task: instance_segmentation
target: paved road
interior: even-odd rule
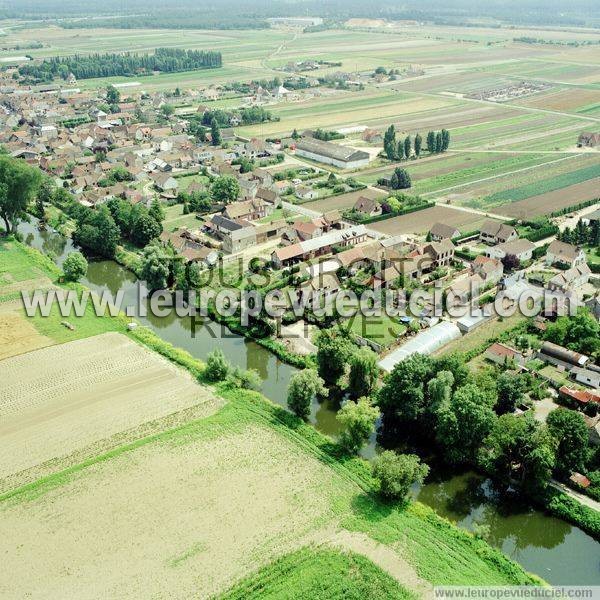
[[[593,509],[600,512],[600,503],[585,495],[577,492],[573,490],[565,485],[553,479],[549,482],[551,486],[563,492],[583,505]]]

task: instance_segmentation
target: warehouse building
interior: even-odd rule
[[[343,169],[352,169],[367,166],[369,162],[370,156],[367,152],[311,138],[298,140],[296,147],[296,154],[315,161],[334,166]]]

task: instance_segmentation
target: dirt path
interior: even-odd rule
[[[393,549],[375,541],[365,534],[343,530],[334,534],[326,543],[333,546],[363,555],[386,572],[402,585],[415,592],[424,598],[433,598],[433,589],[430,583],[420,578],[413,567]]]

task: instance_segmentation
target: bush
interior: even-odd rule
[[[225,380],[230,372],[231,366],[221,349],[216,349],[207,356],[205,372],[204,373],[206,379],[211,382],[216,382]]]
[[[77,281],[87,274],[88,267],[88,263],[85,257],[81,253],[76,251],[77,252],[71,252],[66,258],[63,264],[63,271],[66,278],[71,281]]]
[[[397,454],[392,451],[384,451],[374,459],[372,466],[372,472],[373,476],[379,483],[379,493],[385,498],[389,500],[406,500],[411,486],[415,483],[421,483],[425,478],[429,472],[429,468],[426,464],[422,464],[418,456],[411,454]]]
[[[257,371],[253,369],[244,370],[237,366],[236,366],[227,374],[226,381],[235,387],[244,389],[248,389],[258,391],[262,388],[262,379]]]

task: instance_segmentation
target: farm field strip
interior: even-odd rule
[[[572,171],[556,175],[550,178],[541,180],[518,187],[509,189],[494,193],[485,199],[491,204],[498,203],[512,202],[525,199],[541,193],[551,192],[555,190],[596,178],[600,178],[600,163]]]
[[[3,375],[0,381],[0,479],[40,465],[50,460],[67,455],[93,443],[147,422],[214,399],[208,389],[195,383],[188,373],[177,368],[158,355],[140,346],[123,335],[114,333],[105,334],[37,350],[3,360],[0,365]]]
[[[546,154],[541,156],[542,160],[538,163],[533,164],[470,182],[464,186],[468,192],[486,196],[522,185],[551,178],[555,176],[577,170],[595,164],[595,157],[587,154],[568,154],[560,155]],[[530,156],[519,154],[515,156]]]
[[[558,158],[554,155],[523,154],[509,155],[497,159],[493,158],[472,169],[465,169],[440,176],[434,176],[417,183],[415,189],[418,193],[428,196],[460,188],[468,188],[469,186],[491,181],[510,175],[511,177],[520,172],[528,172],[542,165],[553,164],[572,159],[574,155],[566,155]]]
[[[460,210],[447,206],[438,205],[427,209],[370,224],[368,227],[382,233],[393,235],[412,233],[422,234],[427,232],[433,224],[439,222],[455,227],[464,232],[473,230],[482,224],[486,217],[482,215]]]
[[[499,213],[511,217],[520,219],[537,217],[551,213],[573,205],[582,202],[595,199],[600,196],[600,179],[596,179],[586,181],[540,195],[532,196],[524,200],[513,202],[493,209]]]

